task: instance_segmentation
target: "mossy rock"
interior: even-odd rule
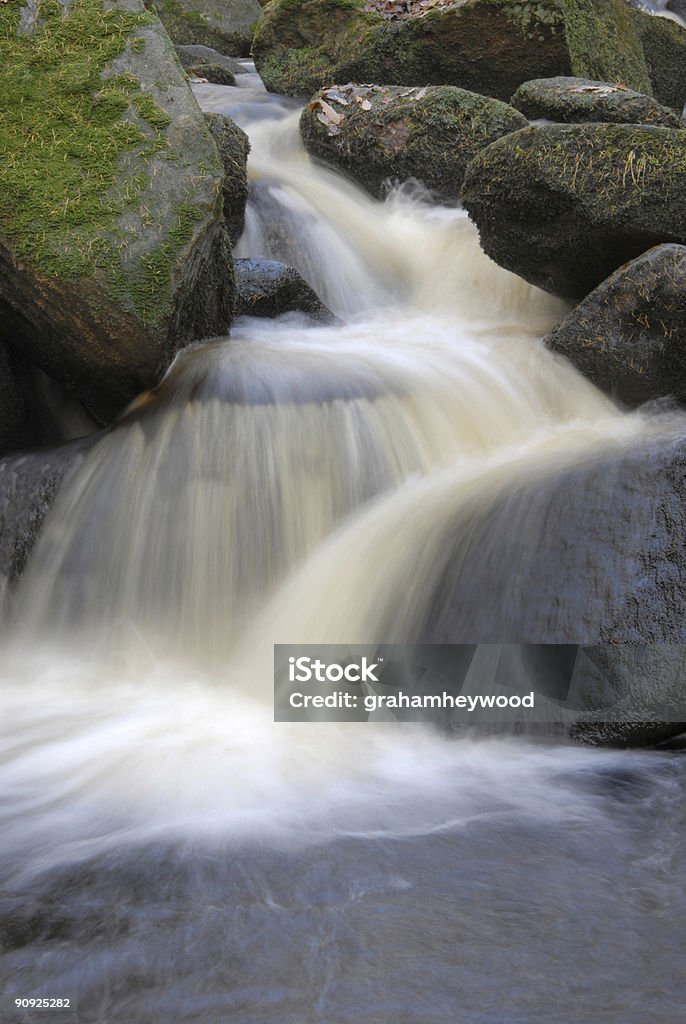
[[[544,289],[568,298],[582,298],[620,266],[661,242],[686,243],[686,134],[683,130],[631,125],[596,124],[532,126],[499,140],[482,151],[468,167],[462,201],[479,229],[483,250],[500,265]]]
[[[257,0],[146,0],[146,6],[156,12],[172,40],[177,44],[186,45],[198,44],[217,49],[220,53],[232,56],[246,56],[250,53],[253,31],[261,10]]]
[[[247,163],[250,146],[248,137],[244,131],[228,117],[218,113],[205,113],[205,118],[218,150],[224,169],[223,196],[223,211],[232,244],[236,244],[243,231],[246,204],[248,199],[248,186]]]
[[[631,14],[637,30],[651,82],[653,94],[659,102],[670,107],[681,116],[686,100],[686,28],[675,21],[632,9]]]
[[[497,138],[526,126],[526,119],[506,103],[450,86],[407,88],[396,86],[334,86],[316,94],[303,112],[300,123],[301,133],[307,149],[312,155],[342,171],[366,187],[373,196],[383,196],[387,180],[402,182],[412,178],[419,180],[441,200],[458,201],[467,165],[479,151]]]
[[[559,77],[533,80],[520,86],[512,98],[511,105],[532,120],[541,119],[563,123],[590,123],[594,122],[651,124],[664,127],[683,128],[682,121],[675,112],[659,103],[652,97],[613,83],[606,83],[579,78]]]
[[[181,344],[228,330],[233,300],[230,245],[222,213],[223,170],[217,150],[165,31],[137,0],[75,0],[65,12],[58,0],[42,0],[32,32],[18,35],[19,5],[0,5],[0,130],[5,150],[0,193],[0,334],[8,346],[73,391],[101,420],[107,420],[140,391],[155,384]]]
[[[419,17],[391,21],[367,6],[366,0],[273,0],[263,11],[255,32],[252,52],[268,90],[305,97],[334,81],[379,82],[402,85],[450,84],[507,101],[522,81],[562,74],[625,82],[630,87],[646,93],[652,92],[637,25],[625,0],[469,0],[430,10]]]
[[[585,298],[546,338],[547,347],[567,358],[591,381],[626,405],[635,406],[654,399],[673,397],[682,403],[686,402],[686,246],[666,244],[654,248],[619,269]]]

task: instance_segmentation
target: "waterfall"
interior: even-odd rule
[[[500,1024],[509,1017],[490,989],[493,970],[512,991],[527,979],[521,1019],[534,1024],[552,1019],[542,1000],[553,956],[581,963],[575,1019],[590,1021],[605,992],[623,1024],[636,1020],[631,999],[639,947],[655,955],[649,990],[667,989],[683,948],[677,933],[684,899],[673,878],[685,855],[677,836],[684,781],[665,755],[632,755],[489,740],[455,742],[411,724],[273,724],[271,650],[275,642],[373,643],[419,637],[448,561],[498,557],[481,525],[497,501],[524,486],[543,492],[555,476],[672,435],[682,417],[659,408],[625,414],[540,341],[567,307],[489,262],[462,210],[436,206],[416,183],[393,186],[383,204],[309,158],[300,144],[292,101],[266,95],[254,73],[245,73],[234,88],[197,85],[201,105],[233,116],[251,135],[251,198],[237,255],[284,259],[298,269],[340,320],[324,327],[293,313],[270,322],[243,317],[230,334],[183,350],[158,388],[140,397],[93,449],[57,497],[6,621],[1,653],[0,764],[3,780],[0,912],[18,935],[38,933],[37,947],[10,956],[26,991],[80,992],[87,1021],[323,1021],[327,1023],[458,1020]],[[588,932],[605,936],[609,920],[628,947],[616,970],[586,962]],[[482,995],[477,1007],[452,979],[461,962]],[[632,800],[655,833],[635,829]],[[385,1004],[376,1014],[379,979],[384,979]],[[559,884],[552,876],[562,862],[567,873]],[[512,529],[527,529],[525,508]],[[388,1007],[388,984],[401,1002]],[[510,950],[520,948],[515,978]]]

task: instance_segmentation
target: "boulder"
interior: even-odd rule
[[[53,0],[45,0],[31,13],[15,4],[0,5],[0,24],[5,40],[0,82],[5,160],[0,214],[0,339],[75,393],[102,420],[107,420],[141,390],[156,383],[181,345],[228,329],[233,301],[230,242],[221,211],[222,167],[215,145],[168,38],[157,19],[136,0],[76,0],[65,10]],[[21,17],[24,31],[16,34]]]
[[[176,45],[175,50],[182,66],[186,71],[195,66],[210,65],[221,67],[235,76],[247,72],[246,68],[236,59],[225,55],[210,47],[197,44],[198,45]]]
[[[190,78],[218,85],[231,86],[235,85],[235,78],[232,72],[221,65],[215,64],[199,64],[190,66],[186,69]]]
[[[69,474],[77,469],[99,435],[91,436],[59,447],[20,454],[0,459],[0,591],[5,592],[8,584],[14,584],[22,574],[29,556],[37,539],[46,515],[51,506],[62,483]]]
[[[257,0],[146,0],[146,5],[155,11],[174,43],[182,45],[192,45],[197,44],[216,49],[225,55],[246,56],[250,54],[253,31],[261,10]]]
[[[642,440],[609,445],[595,456],[550,459],[516,484],[506,481],[466,503],[428,549],[439,557],[421,555],[405,570],[411,575],[413,592],[428,595],[416,612],[416,626],[404,629],[409,641],[428,643],[607,644],[686,644],[686,441],[680,416],[674,428],[666,417],[664,433],[645,431]],[[398,628],[389,616],[383,633],[395,637]]]
[[[661,103],[672,108],[681,116],[686,100],[686,28],[673,20],[647,14],[633,9],[631,15],[637,31],[651,83],[653,96]]]
[[[500,0],[458,0],[451,4],[439,3],[430,8],[410,4],[409,16],[398,16],[386,3],[369,0],[273,0],[263,11],[255,31],[252,53],[268,90],[305,97],[333,82],[357,81],[403,85],[450,84],[507,101],[522,81],[562,74],[622,82],[644,93],[652,91],[639,33],[640,19],[649,17],[633,10],[622,0]]]
[[[349,84],[330,87],[317,94],[303,111],[300,127],[305,146],[312,155],[342,171],[363,185],[373,196],[382,196],[387,179],[403,181],[412,178],[420,180],[441,200],[458,201],[467,165],[481,149],[497,138],[526,126],[526,119],[506,103],[450,86],[407,88],[396,86],[364,86]]]
[[[321,301],[313,290],[294,268],[277,261],[265,259],[237,259],[235,263],[237,298],[236,314],[270,318],[289,312],[297,311],[305,313],[315,320],[330,323],[335,317]]]
[[[250,148],[249,139],[245,132],[229,118],[221,114],[208,112],[204,115],[222,161],[224,172],[224,179],[222,188],[224,217],[232,244],[236,244],[243,231],[244,225],[245,209],[248,197],[247,161]]]
[[[565,356],[587,377],[617,400],[631,407],[655,399],[671,396],[686,403],[686,246],[667,244],[654,248],[618,270],[586,297],[546,338],[547,347]]]
[[[673,110],[660,104],[652,97],[616,84],[599,82],[581,78],[559,77],[538,79],[522,84],[511,99],[511,104],[531,120],[538,119],[567,123],[601,122],[620,123],[637,123],[676,128],[683,127],[681,119]]]
[[[686,243],[686,132],[659,127],[597,124],[533,126],[503,138],[483,150],[468,167],[463,190],[463,203],[479,229],[481,244],[487,254],[502,266],[538,286],[563,297],[582,298],[620,266],[661,242]]]

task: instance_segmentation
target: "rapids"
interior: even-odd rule
[[[383,204],[308,159],[297,137],[298,112],[290,101],[267,95],[248,65],[234,88],[195,85],[203,108],[228,113],[251,135],[251,201],[237,254],[283,259],[296,266],[340,319],[334,326],[314,326],[298,315],[236,322],[231,335],[182,351],[160,387],[140,398],[88,455],[53,507],[5,623],[1,657],[0,765],[2,842],[0,908],[6,999],[24,995],[71,996],[79,1011],[58,1019],[119,1024],[182,1022],[253,1024],[661,1024],[676,1019],[683,976],[686,771],[677,757],[655,753],[620,753],[508,740],[450,740],[417,726],[379,723],[274,725],[271,702],[271,649],[274,642],[359,643],[408,639],[432,591],[441,545],[462,514],[524,479],[536,482],[560,470],[674,431],[682,419],[667,409],[623,413],[539,341],[566,307],[490,263],[462,211],[434,205],[417,184],[392,185]],[[29,1020],[4,1003],[8,1021]]]

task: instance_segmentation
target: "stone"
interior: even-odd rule
[[[581,299],[623,264],[662,242],[686,243],[686,131],[646,126],[596,124],[532,126],[498,140],[480,152],[467,170],[463,192],[463,203],[478,228],[483,250],[500,265],[544,289],[566,298]]]
[[[531,120],[539,119],[567,123],[601,122],[618,123],[636,123],[675,128],[684,127],[681,119],[673,110],[660,104],[652,97],[616,84],[599,82],[581,78],[559,77],[533,80],[522,84],[511,99],[511,104]]]
[[[349,84],[331,86],[316,95],[303,112],[300,123],[301,133],[306,147],[311,154],[362,184],[374,196],[383,197],[387,180],[419,179],[439,200],[458,201],[467,165],[481,149],[497,138],[526,126],[526,119],[506,103],[450,86],[407,88],[396,86],[361,86]]]
[[[276,260],[258,259],[236,259],[235,264],[237,295],[236,314],[271,318],[290,312],[296,311],[305,313],[313,319],[325,323],[335,319],[330,310],[323,304],[314,291],[294,268]]]

